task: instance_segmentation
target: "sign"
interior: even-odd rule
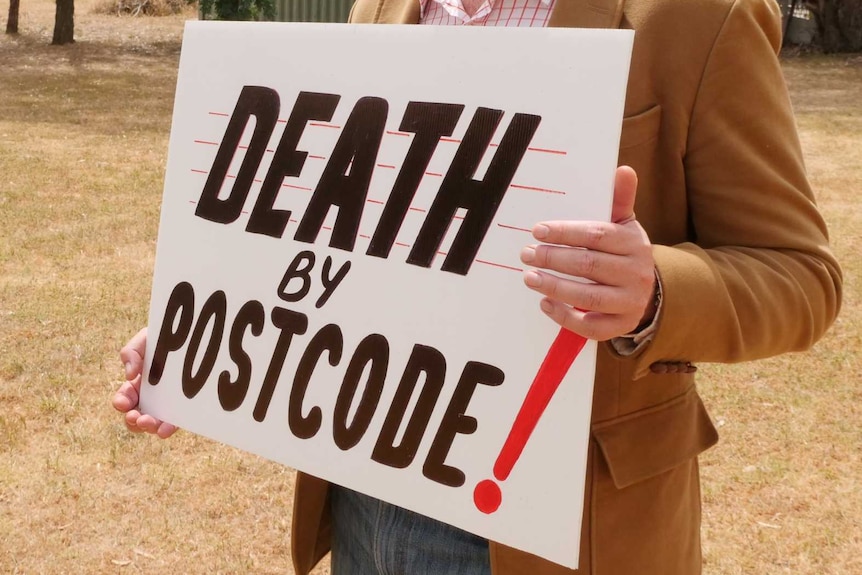
[[[302,25],[195,22],[187,24],[180,65],[153,284],[142,405],[145,411],[179,426],[570,567],[577,564],[596,345],[560,329],[539,311],[540,296],[523,285],[520,248],[532,243],[531,227],[544,219],[608,220],[632,35],[622,31],[477,29],[404,26]]]

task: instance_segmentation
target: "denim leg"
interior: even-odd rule
[[[375,559],[376,534],[379,522],[380,508],[376,499],[364,496],[356,492],[333,484],[330,488],[332,518],[331,575],[374,575],[383,573]]]
[[[440,522],[341,487],[332,486],[333,535],[332,540],[332,575],[490,575],[490,562],[488,540]]]

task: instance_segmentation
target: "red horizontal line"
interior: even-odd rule
[[[191,169],[191,172],[196,173],[204,174],[205,175],[209,173],[206,171],[195,169]]]
[[[528,147],[527,150],[529,151],[547,153],[559,155],[567,155],[566,151],[548,149],[532,147]],[[489,147],[499,147],[499,144],[493,143]]]
[[[502,228],[525,232],[530,233],[532,232],[532,230],[518,227],[509,225],[501,224],[498,223],[497,225]]]
[[[426,172],[425,171],[426,175],[438,177],[442,177],[444,175],[441,173],[430,172]]]
[[[475,259],[476,262],[496,267],[500,268],[514,271],[523,272],[523,269],[505,265],[487,261],[478,259]]]
[[[395,242],[395,245],[402,247],[406,247],[409,248],[410,246],[411,245],[399,242]]]
[[[462,141],[460,140],[451,138],[441,137],[440,140],[441,141],[446,142],[459,143]]]
[[[449,254],[445,253],[447,252],[437,251],[437,254],[440,255],[446,256]]]
[[[367,202],[380,205],[384,205],[385,202],[378,200],[371,199],[367,199]]]
[[[332,228],[327,226],[322,226],[322,229],[329,231],[332,231]]]
[[[290,219],[289,222],[294,223],[298,223],[298,220],[294,219]]]
[[[238,146],[239,149],[247,150],[250,148],[247,146],[240,145],[242,146]],[[265,149],[266,153],[274,153],[274,150],[269,149]]]
[[[207,141],[201,140],[194,140],[194,143],[198,144],[202,144],[218,146],[219,144],[220,143]]]
[[[334,125],[332,124],[327,124],[316,122],[310,122],[309,125],[317,127],[320,127],[336,129],[341,129],[341,126]]]
[[[325,160],[326,158],[322,156],[314,155],[309,155],[308,158],[312,159],[321,160]]]
[[[566,195],[566,192],[535,187],[519,185],[512,184],[510,187],[514,188],[547,193],[557,194],[562,195]]]
[[[282,123],[286,124],[287,122],[287,120],[284,120],[281,119],[277,120],[277,123]]]
[[[296,189],[304,191],[312,191],[312,188],[304,187],[283,183],[282,186],[287,188]]]
[[[387,130],[386,133],[390,135],[408,137],[411,135],[410,134],[402,132],[392,131]]]
[[[540,148],[528,147],[528,151],[547,153],[559,155],[567,155],[566,151],[547,149]]]
[[[217,112],[208,112],[209,116],[210,115],[225,117],[229,117],[229,114]]]
[[[383,168],[390,169],[394,169],[397,167],[393,165],[379,164],[377,164],[378,167]]]
[[[409,210],[414,211],[425,213],[427,210],[419,208],[411,207],[410,206]]]
[[[362,234],[359,234],[359,237],[365,239],[370,239],[370,236]]]

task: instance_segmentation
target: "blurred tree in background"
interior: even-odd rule
[[[6,34],[18,34],[19,0],[10,0],[10,5],[8,15],[6,30]]]
[[[809,8],[815,16],[818,26],[818,42],[825,53],[844,52],[857,52],[862,51],[862,0],[818,0],[809,2]]]
[[[862,0],[779,0],[785,20],[784,25],[785,45],[797,45],[813,47],[825,53],[852,52],[862,52]]]
[[[74,0],[56,0],[56,5],[55,22],[52,41],[52,45],[62,45],[74,43]]]
[[[273,20],[275,16],[275,0],[200,0],[200,14],[202,19],[231,20],[253,21],[262,20]]]

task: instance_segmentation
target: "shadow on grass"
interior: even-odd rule
[[[174,94],[181,42],[179,37],[151,41],[125,34],[118,34],[114,37],[105,36],[92,40],[82,40],[67,46],[51,46],[41,35],[22,35],[3,38],[0,48],[0,122],[18,124],[23,132],[34,124],[79,125],[103,134],[108,134],[168,129]]]

